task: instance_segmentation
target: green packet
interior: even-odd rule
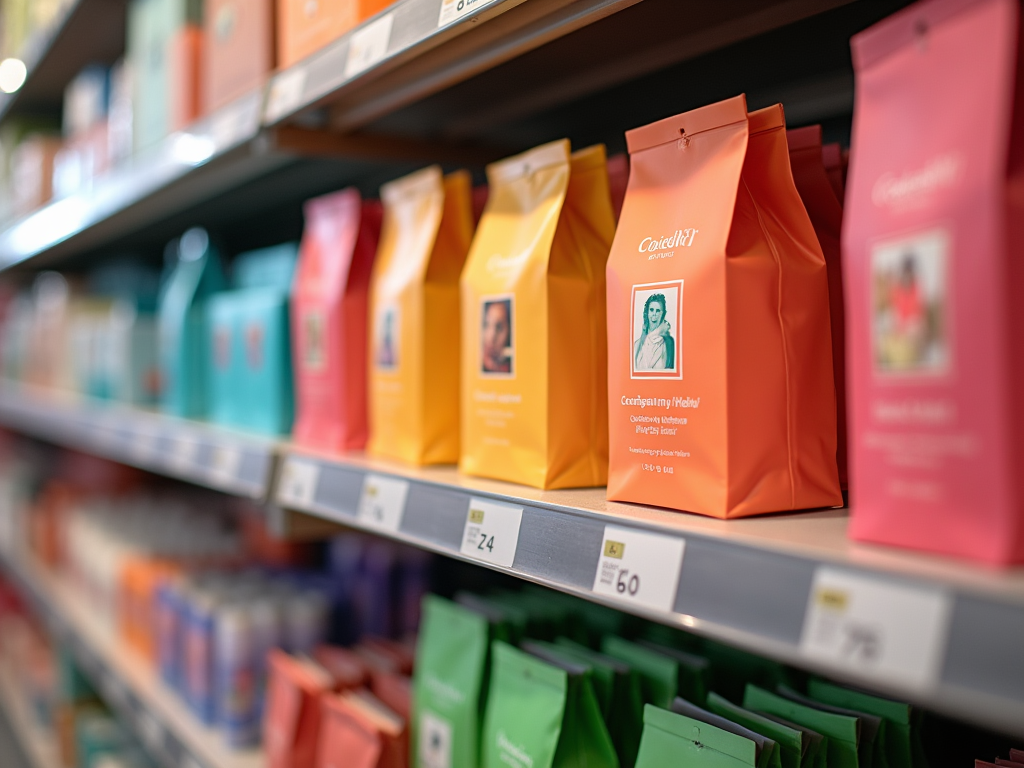
[[[455,602],[464,607],[487,616],[488,620],[496,627],[498,633],[494,639],[499,639],[517,645],[527,637],[529,618],[528,614],[522,607],[503,604],[489,598],[465,590],[461,590],[454,595]]]
[[[615,636],[606,636],[602,644],[602,652],[629,664],[639,673],[645,703],[650,703],[665,709],[669,708],[676,695],[682,695],[689,700],[703,704],[706,697],[708,666],[706,660],[688,653],[646,643],[634,643]]]
[[[761,715],[781,725],[801,733],[804,742],[807,746],[803,761],[803,765],[807,768],[827,768],[828,738],[814,730],[778,716],[761,712]]]
[[[857,718],[860,724],[860,737],[858,743],[858,759],[861,768],[889,768],[884,748],[884,743],[886,736],[886,724],[883,718],[863,711],[827,704],[801,694],[785,686],[778,686],[777,692],[790,700],[828,712]]]
[[[912,708],[909,704],[880,697],[856,690],[846,688],[818,679],[811,679],[808,683],[808,693],[811,698],[824,703],[867,713],[880,717],[885,721],[884,746],[887,761],[889,768],[927,768],[927,763],[920,737],[920,712]]]
[[[828,712],[765,690],[753,685],[748,685],[744,694],[743,707],[782,717],[817,731],[827,738],[827,760],[828,768],[861,768],[858,751],[861,733],[861,721],[858,717]]]
[[[767,716],[743,708],[730,702],[719,694],[712,692],[708,697],[706,706],[709,711],[726,718],[740,725],[775,741],[780,754],[781,768],[813,768],[817,748],[810,732],[780,723]],[[821,738],[820,734],[815,734],[819,745]]]
[[[424,598],[413,685],[413,713],[411,727],[414,768],[433,768],[437,766],[458,766],[462,768],[476,768],[479,763],[480,713],[487,694],[489,649],[493,638],[508,634],[507,628],[494,621],[496,614],[471,609],[428,593]]]
[[[682,698],[677,697],[672,705],[671,711],[715,727],[727,732],[749,739],[755,743],[755,765],[759,768],[781,768],[781,755],[779,745],[773,740],[757,732],[747,728],[724,717],[711,712],[695,705]]]
[[[542,592],[504,590],[488,594],[488,598],[499,605],[507,605],[525,612],[527,619],[527,637],[549,641],[566,632],[569,624],[567,614],[558,601],[553,600]]]
[[[743,698],[746,685],[752,683],[767,690],[775,690],[779,684],[792,684],[790,671],[783,664],[710,640],[705,640],[699,651],[700,655],[708,659],[711,665],[712,689],[724,696],[731,701],[739,701]]]
[[[644,729],[636,768],[669,768],[675,766],[684,766],[688,768],[756,768],[757,747],[754,741],[697,720],[647,704],[644,711]]]
[[[640,640],[640,645],[670,658],[678,664],[677,689],[678,694],[688,701],[701,705],[705,703],[710,685],[710,679],[711,669],[709,661],[704,657],[682,650],[657,644],[646,640]]]
[[[485,713],[482,743],[482,768],[619,768],[619,762],[597,704],[585,667],[566,662],[535,644],[526,643],[532,654],[496,640],[492,646],[493,667],[491,685]]]
[[[643,701],[639,676],[627,663],[592,650],[565,637],[558,637],[556,641],[556,647],[577,663],[588,664],[592,667],[595,692],[622,768],[633,768],[635,763],[643,728]]]

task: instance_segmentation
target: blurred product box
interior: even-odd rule
[[[288,67],[323,47],[347,32],[359,23],[359,0],[279,0],[278,11],[278,65],[283,68]]]
[[[275,68],[275,24],[273,0],[206,0],[204,12],[204,28],[201,87],[203,111],[210,112],[259,87]]]
[[[133,71],[134,128],[133,132],[135,151],[145,150],[194,118],[197,108],[199,42],[201,38],[202,0],[132,0],[128,10],[127,57]]]
[[[52,195],[55,200],[80,192],[86,192],[91,189],[96,178],[105,173],[109,165],[108,128],[105,118],[66,141],[55,156],[53,166]]]
[[[210,361],[207,367],[209,395],[209,418],[215,422],[272,435],[287,433],[291,427],[294,412],[289,319],[289,297],[298,251],[296,242],[239,255],[235,263],[235,289],[212,296],[207,305]]]
[[[82,69],[65,88],[63,104],[63,133],[66,138],[75,138],[106,119],[110,100],[110,69],[97,65],[91,65]]]
[[[55,158],[61,147],[61,139],[49,135],[35,134],[27,137],[18,144],[11,157],[11,188],[15,216],[23,216],[43,206],[51,200],[53,192],[53,175]]]

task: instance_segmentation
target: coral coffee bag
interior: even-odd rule
[[[747,115],[745,98],[738,97],[627,132],[632,171],[608,266],[610,499],[660,505],[724,518],[841,504],[836,458],[836,422],[826,269],[821,249],[793,182],[781,105]]]
[[[858,84],[844,236],[844,281],[847,291],[851,452],[851,534],[854,538],[958,555],[995,563],[1024,562],[1024,403],[1018,394],[1024,367],[1024,330],[1020,297],[1024,291],[1024,84],[1020,46],[1020,9],[1016,0],[937,0],[915,4],[855,37],[852,42]]]

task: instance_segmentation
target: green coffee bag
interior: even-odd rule
[[[710,693],[706,705],[708,710],[775,741],[779,749],[782,768],[813,768],[813,754],[810,762],[803,762],[812,741],[810,735],[801,730],[793,728],[777,722],[768,717],[735,705],[716,693]]]
[[[710,640],[705,640],[699,653],[710,661],[712,682],[711,688],[724,696],[731,701],[740,701],[743,697],[746,684],[752,683],[767,690],[774,690],[780,684],[791,684],[790,674],[785,666],[774,661]]]
[[[858,741],[858,757],[860,768],[888,768],[883,745],[885,737],[885,721],[880,717],[861,711],[825,704],[800,694],[785,685],[777,687],[777,693],[791,700],[823,711],[857,718],[860,725],[860,737]]]
[[[875,696],[862,692],[848,689],[817,679],[812,679],[808,685],[808,692],[811,698],[824,703],[872,714],[885,719],[884,747],[889,767],[926,768],[927,764],[917,725],[919,713],[908,704]]]
[[[641,641],[641,645],[651,650],[670,658],[678,664],[677,684],[677,693],[688,701],[703,706],[706,700],[710,681],[710,663],[706,658],[675,648],[663,646],[647,641]]]
[[[594,670],[595,690],[622,768],[633,768],[635,763],[643,728],[643,701],[639,675],[625,662],[597,652],[563,637],[556,639],[556,646],[578,663],[590,664]],[[597,692],[598,685],[606,688],[607,694]]]
[[[496,627],[486,615],[433,595],[424,597],[415,671],[412,728],[413,768],[459,767],[476,768],[479,763],[480,715],[487,692],[488,660],[491,639]]]
[[[677,697],[673,703],[671,711],[753,741],[756,748],[755,752],[757,768],[781,768],[781,758],[779,748],[775,741],[726,718],[706,710],[682,698]]]
[[[806,746],[802,763],[805,768],[827,768],[828,738],[814,730],[798,724],[779,716],[762,712],[758,714],[781,725],[801,733],[803,742]]]
[[[629,664],[639,674],[644,702],[666,709],[670,706],[678,692],[679,664],[674,660],[658,652],[615,636],[607,636],[603,640],[601,650],[605,654]]]
[[[644,712],[644,729],[636,768],[721,768],[756,768],[756,744],[751,740],[679,714],[664,710],[648,704]]]
[[[498,633],[493,639],[499,639],[517,645],[527,637],[528,624],[529,618],[526,611],[520,607],[501,604],[489,598],[466,591],[459,591],[454,595],[455,602],[468,609],[485,615],[490,623],[497,629]]]
[[[820,732],[824,736],[828,738],[827,747],[827,762],[829,768],[860,768],[858,753],[861,724],[859,718],[823,711],[764,690],[754,685],[748,685],[745,692],[743,704],[745,708],[777,715]]]
[[[619,763],[584,667],[563,662],[549,653],[547,661],[497,640],[492,647],[493,666],[491,685],[486,707],[482,744],[482,768],[619,768]],[[528,644],[535,652],[544,653],[543,649]]]

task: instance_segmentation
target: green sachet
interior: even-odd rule
[[[775,741],[726,718],[704,709],[682,698],[677,697],[673,703],[671,711],[739,736],[749,739],[754,742],[756,747],[755,754],[757,768],[781,768],[781,756],[779,747]]]
[[[440,765],[474,768],[479,764],[480,715],[487,692],[489,651],[492,637],[507,634],[507,629],[491,621],[486,613],[472,610],[434,595],[424,596],[415,670],[411,739],[414,768],[433,768]]]
[[[885,720],[884,748],[889,767],[926,768],[927,764],[917,725],[918,713],[908,704],[841,687],[819,679],[811,679],[808,685],[808,692],[811,698],[824,703],[872,714]]]
[[[558,601],[553,600],[543,592],[536,591],[499,591],[488,595],[489,599],[501,605],[507,605],[523,611],[527,614],[527,637],[550,641],[567,630],[568,625],[567,615]]]
[[[463,590],[455,594],[454,598],[456,603],[476,612],[486,615],[491,623],[500,629],[500,634],[493,639],[499,639],[517,645],[527,637],[529,618],[527,612],[521,607],[500,603],[487,597]]]
[[[636,768],[674,768],[678,766],[688,768],[756,768],[756,744],[751,740],[704,723],[648,704],[644,712],[644,729]]]
[[[665,656],[676,662],[678,666],[677,685],[677,693],[685,699],[700,706],[705,703],[710,682],[710,663],[706,658],[681,650],[656,644],[648,641],[641,641],[640,645]]]
[[[635,763],[643,728],[643,701],[639,676],[627,663],[592,650],[567,638],[561,637],[556,639],[556,646],[577,662],[591,664],[595,672],[595,693],[599,677],[607,676],[612,681],[605,698],[603,693],[597,695],[622,768],[632,768]]]
[[[730,702],[720,695],[714,692],[708,695],[707,710],[727,718],[738,724],[772,739],[778,746],[782,768],[813,768],[813,753],[805,763],[812,741],[810,735],[802,730],[779,723],[764,715],[743,708]]]
[[[858,743],[858,760],[861,768],[888,768],[883,746],[885,735],[885,722],[882,718],[862,711],[825,704],[800,694],[786,686],[778,686],[777,693],[791,700],[823,711],[857,718],[860,723],[860,737]]]
[[[827,738],[827,763],[830,768],[859,768],[858,748],[861,724],[858,718],[823,711],[791,700],[753,685],[747,685],[742,706],[746,708],[782,717],[817,731]]]
[[[666,709],[670,706],[678,692],[679,664],[674,660],[658,652],[615,636],[606,636],[603,641],[601,650],[605,654],[627,663],[639,674],[644,702]]]
[[[828,738],[814,730],[776,715],[760,712],[761,715],[779,724],[797,731],[801,732],[804,743],[807,745],[802,764],[808,768],[827,768]]]
[[[789,672],[785,666],[774,661],[710,640],[705,640],[699,654],[711,662],[712,689],[721,694],[731,701],[740,701],[743,697],[746,684],[752,683],[767,690],[775,690],[777,685],[791,683]]]
[[[584,667],[563,662],[528,642],[527,646],[549,658],[543,659],[497,640],[492,646],[493,674],[486,708],[482,741],[482,768],[619,768],[619,763]]]

